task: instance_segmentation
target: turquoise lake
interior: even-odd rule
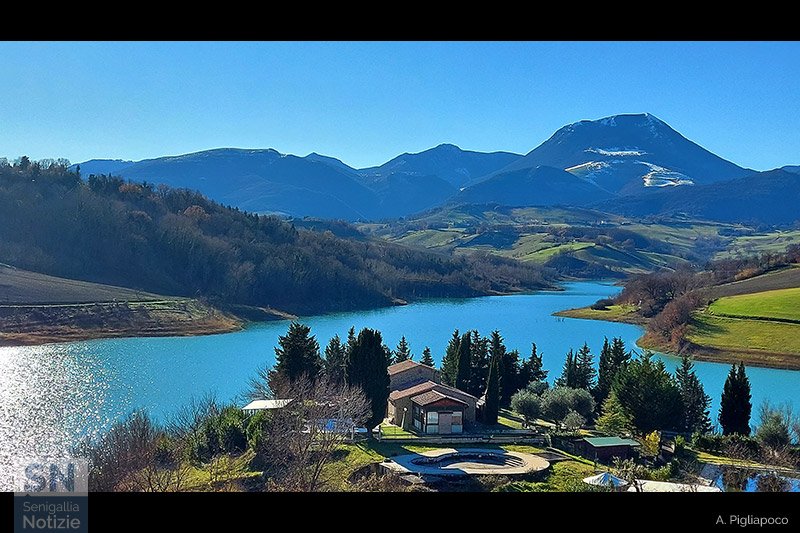
[[[200,337],[136,338],[99,340],[42,346],[0,348],[0,470],[13,456],[61,453],[83,435],[96,433],[135,409],[145,409],[163,421],[192,398],[212,393],[222,401],[238,401],[259,368],[273,363],[278,336],[285,333],[289,322],[281,321],[254,325],[240,332]],[[439,363],[453,330],[478,329],[484,336],[499,328],[508,349],[517,349],[527,358],[532,342],[536,342],[552,381],[559,374],[567,350],[587,343],[597,355],[605,337],[621,337],[629,348],[635,348],[635,340],[642,334],[641,327],[625,324],[552,317],[552,312],[586,305],[620,291],[617,286],[596,282],[565,283],[565,291],[504,296],[426,301],[391,308],[307,317],[300,321],[310,325],[322,348],[335,333],[344,339],[350,326],[379,329],[390,348],[405,334],[417,359],[426,345]],[[762,400],[793,403],[795,412],[800,411],[800,372],[752,367],[747,369],[752,385],[754,417]],[[730,365],[696,362],[697,372],[713,402],[712,420],[716,419],[721,390]],[[667,356],[662,356],[671,371],[680,360]]]

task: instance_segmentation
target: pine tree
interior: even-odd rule
[[[440,369],[443,383],[451,386],[455,386],[458,367],[460,336],[459,331],[457,328],[453,333],[451,337],[442,360]]]
[[[386,411],[389,392],[389,376],[387,370],[389,355],[382,341],[381,333],[374,329],[363,328],[353,343],[349,356],[347,368],[347,381],[349,385],[361,387],[370,403],[372,415],[368,422],[368,429],[378,425],[384,418]]]
[[[667,371],[663,361],[653,359],[653,353],[646,350],[641,358],[633,361],[622,371],[618,374],[613,383],[612,390],[631,419],[634,428],[641,434],[647,434],[655,430],[680,430],[683,419],[683,406],[680,391],[674,377]]]
[[[620,436],[628,434],[632,425],[630,419],[616,395],[611,392],[606,399],[601,409],[601,413],[596,422],[596,428],[600,431],[607,434],[615,436]]]
[[[579,388],[576,387],[577,379],[577,370],[576,359],[573,350],[570,349],[566,357],[561,376],[555,382],[556,386],[560,387]]]
[[[469,385],[471,374],[471,337],[470,332],[466,332],[461,337],[458,346],[457,365],[455,379],[455,387],[461,390],[466,391]]]
[[[410,348],[406,340],[405,336],[402,336],[394,352],[393,362],[398,363],[404,361],[413,359],[413,355],[411,353]]]
[[[603,403],[610,393],[614,378],[628,363],[631,356],[630,352],[626,352],[624,343],[621,338],[614,338],[610,344],[606,338],[604,341],[599,360],[599,367],[597,384],[594,390],[595,397],[599,405]]]
[[[586,343],[582,347],[575,356],[576,382],[576,388],[582,388],[587,390],[591,390],[595,387],[596,371],[594,367],[594,357]]]
[[[420,362],[422,364],[430,367],[434,367],[435,363],[432,356],[430,348],[427,345],[423,350]]]
[[[751,432],[749,423],[752,409],[750,384],[749,379],[746,375],[744,366],[741,362],[738,368],[733,364],[723,387],[719,417],[719,421],[723,431],[723,435],[738,434],[747,436]]]
[[[304,376],[312,380],[316,379],[323,367],[323,363],[319,349],[319,345],[314,336],[310,334],[310,327],[293,321],[289,327],[287,334],[279,337],[278,342],[279,346],[275,348],[276,358],[275,372],[290,381],[294,381]]]
[[[470,351],[470,375],[468,384],[465,390],[474,396],[479,397],[485,392],[489,371],[490,358],[489,353],[489,339],[481,336],[476,329],[471,332]]]
[[[707,433],[711,431],[711,423],[709,413],[711,398],[705,394],[704,389],[694,370],[692,362],[688,355],[684,354],[680,365],[676,372],[676,380],[680,389],[683,404],[684,420],[683,430],[689,433]]]
[[[484,407],[484,423],[491,425],[497,424],[499,408],[499,378],[500,370],[499,366],[500,356],[494,355],[491,359]]]
[[[345,379],[347,363],[347,347],[341,341],[338,335],[335,335],[329,342],[325,349],[324,369],[327,376],[336,383],[344,383]]]
[[[542,382],[546,381],[549,372],[543,369],[543,360],[542,355],[538,353],[537,347],[536,343],[532,343],[532,347],[531,354],[528,360],[522,362],[519,374],[519,388],[523,389],[533,382]]]

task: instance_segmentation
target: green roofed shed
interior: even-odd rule
[[[617,437],[590,437],[576,443],[581,450],[581,454],[590,459],[601,462],[609,462],[615,458],[625,459],[629,458],[640,445],[636,440]]]

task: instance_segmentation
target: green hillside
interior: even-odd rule
[[[789,288],[720,298],[711,304],[708,308],[709,313],[720,316],[729,317],[754,318],[768,320],[775,320],[800,323],[800,288]]]

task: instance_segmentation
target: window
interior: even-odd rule
[[[422,428],[422,424],[420,420],[416,418],[415,418],[413,422],[414,427],[417,429],[421,430]]]
[[[426,433],[431,434],[438,434],[439,432],[438,428],[439,428],[438,424],[428,424],[426,428]]]
[[[460,424],[453,424],[451,427],[451,433],[462,433],[463,431],[463,426]]]
[[[454,426],[457,425],[461,426],[463,422],[462,417],[462,412],[453,412],[452,415],[452,423]]]
[[[427,411],[427,416],[426,420],[427,424],[438,424],[438,412],[432,411],[428,412]]]

